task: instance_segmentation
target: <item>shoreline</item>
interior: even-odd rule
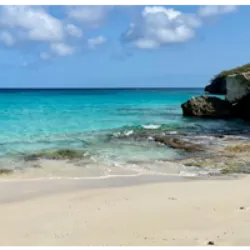
[[[96,176],[74,177],[56,177],[20,178],[12,178],[0,179],[0,204],[11,202],[23,201],[37,197],[43,197],[51,194],[55,195],[66,192],[75,192],[83,190],[105,189],[110,188],[114,188],[133,187],[153,184],[166,183],[175,183],[203,181],[229,181],[244,178],[249,174],[214,175],[194,176],[188,176],[172,174],[156,173],[151,172],[147,172],[128,175],[116,175]]]
[[[187,177],[174,175],[152,174],[138,174],[140,175],[127,176],[123,175],[117,176],[84,177],[76,178],[72,178],[68,177],[64,178],[59,177],[59,178],[20,179],[6,179],[0,181],[0,204],[11,202],[23,201],[29,199],[51,195],[56,195],[62,193],[75,192],[83,190],[105,189],[112,188],[118,188],[138,186],[143,185],[161,183],[180,182],[193,181],[202,179],[195,177]],[[228,177],[223,179],[229,179]]]
[[[250,175],[232,180],[212,180],[148,183],[141,185],[99,187],[87,189],[80,185],[57,186],[60,192],[56,193],[48,189],[43,195],[39,195],[34,191],[40,188],[37,182],[29,182],[30,186],[26,186],[26,190],[18,187],[16,195],[20,197],[21,192],[26,193],[26,198],[8,201],[0,205],[1,234],[0,245],[69,245],[120,245],[136,246],[141,245],[207,245],[208,241],[213,241],[215,245],[250,245],[250,241],[248,233],[250,228],[250,193],[244,191],[250,180]],[[4,182],[11,187],[14,182]],[[0,198],[5,191],[1,188]],[[12,192],[9,187],[7,192],[4,193]],[[49,185],[39,185],[47,187]]]

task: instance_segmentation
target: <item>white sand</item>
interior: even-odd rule
[[[234,180],[197,181],[176,183],[150,184],[128,187],[77,190],[73,191],[36,197],[27,200],[5,203],[0,205],[0,245],[206,245],[208,241],[213,241],[217,245],[250,245],[250,177]],[[33,181],[35,190],[37,183]]]

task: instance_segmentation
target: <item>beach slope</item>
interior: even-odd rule
[[[29,199],[6,202],[0,205],[0,245],[83,245],[207,245],[209,241],[217,245],[250,245],[250,194],[249,190],[250,176],[233,180],[217,180],[161,183],[124,187],[92,189],[77,190],[35,197]],[[37,188],[38,183],[34,182],[34,189]]]

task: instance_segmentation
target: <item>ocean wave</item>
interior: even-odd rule
[[[162,126],[160,125],[148,124],[150,125],[143,125],[141,126],[145,129],[158,129]]]
[[[130,131],[126,131],[123,133],[127,136],[128,136],[134,133],[134,131],[132,130],[128,130]]]

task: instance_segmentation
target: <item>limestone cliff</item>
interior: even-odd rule
[[[205,87],[205,91],[211,94],[214,94],[225,95],[227,90],[226,91],[227,77],[230,76],[234,75],[233,76],[241,74],[246,72],[250,72],[250,63],[239,67],[234,68],[229,70],[225,70],[218,74],[211,80],[210,84]]]
[[[236,69],[225,71],[212,80],[211,84],[204,89],[211,94],[225,94],[225,100],[220,99],[213,97],[206,97],[202,96],[200,97],[192,98],[182,105],[183,115],[186,116],[194,116],[212,118],[240,118],[244,120],[250,121],[250,64],[237,68]],[[247,69],[249,71],[243,71]]]
[[[228,75],[226,78],[226,100],[230,102],[231,103],[235,103],[237,102],[245,96],[250,93],[250,72],[248,72],[244,73],[231,75]]]

